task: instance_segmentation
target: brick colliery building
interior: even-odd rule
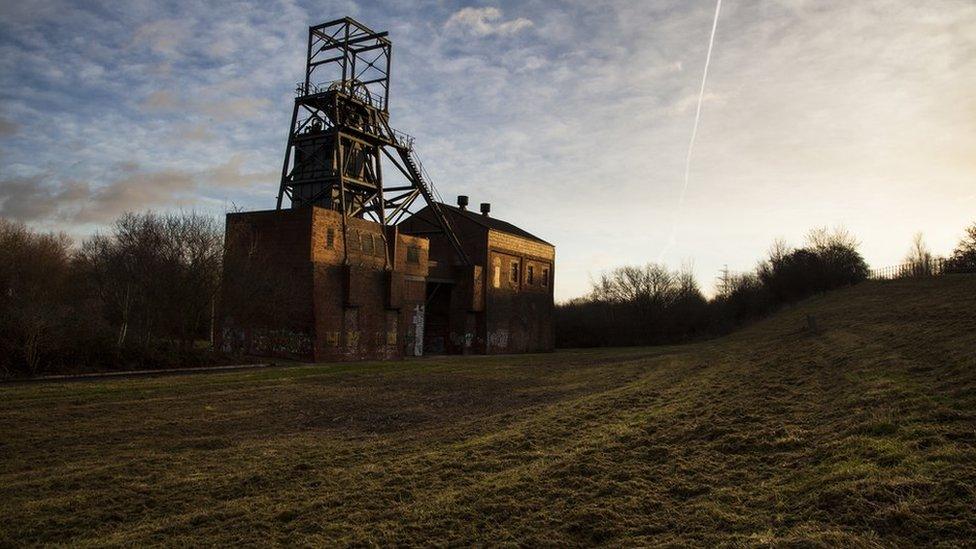
[[[310,27],[305,79],[297,91],[276,210],[235,213],[227,215],[223,295],[220,303],[218,342],[225,350],[315,360],[392,359],[423,354],[540,352],[553,350],[553,304],[554,246],[509,223],[493,218],[486,203],[478,213],[467,210],[467,197],[458,197],[458,207],[441,204],[417,155],[413,138],[389,126],[389,83],[391,44],[385,32],[377,33],[349,17]],[[391,183],[383,180],[384,167],[402,180]]]

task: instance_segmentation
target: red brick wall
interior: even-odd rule
[[[307,359],[313,356],[314,319],[312,303],[308,296],[312,293],[313,275],[310,259],[311,210],[283,210],[227,214],[226,221],[224,276],[216,336],[218,347],[230,351],[260,355]]]
[[[384,234],[379,224],[365,220],[346,218],[346,239],[342,238],[342,218],[338,212],[316,208],[312,245],[317,274],[315,284],[316,360],[345,360],[390,359],[401,357],[408,342],[409,316],[413,305],[423,302],[423,282],[417,282],[417,278],[423,279],[427,273],[428,243],[426,239],[398,234],[394,227]],[[406,260],[411,246],[417,249],[418,263],[411,263]],[[333,248],[328,247],[328,229],[333,228]]]
[[[536,241],[493,230],[488,235],[488,262],[485,275],[485,315],[484,325],[485,353],[539,352],[553,351],[554,346],[553,319],[554,247]],[[511,276],[513,265],[517,265],[517,275],[514,281]],[[544,285],[542,271],[548,269],[548,279]],[[533,281],[529,283],[528,274],[530,266],[533,270]]]
[[[554,267],[554,247],[536,241],[485,228],[468,220],[452,215],[460,237],[475,266],[458,266],[451,246],[441,234],[428,238],[403,234],[398,227],[389,227],[384,235],[381,225],[360,219],[345,219],[337,212],[320,207],[274,211],[228,214],[225,257],[257,257],[273,278],[277,293],[260,306],[265,318],[274,321],[249,323],[229,301],[235,294],[226,292],[221,307],[222,330],[217,331],[220,345],[241,348],[255,354],[319,360],[390,359],[413,353],[422,332],[416,317],[424,315],[428,278],[452,281],[444,345],[448,353],[497,353],[550,351],[553,347],[552,323]],[[518,263],[518,279],[510,280],[511,265]],[[499,284],[495,287],[494,263],[499,263]],[[233,273],[225,269],[225,278],[232,284]],[[545,269],[549,271],[547,283],[543,284]],[[534,280],[527,280],[530,267]]]
[[[342,216],[337,212],[321,207],[228,215],[228,232],[245,236],[228,238],[225,256],[249,253],[263,258],[272,265],[280,285],[301,295],[301,300],[269,305],[274,308],[286,308],[279,326],[254,328],[226,318],[224,338],[232,341],[247,340],[247,351],[257,354],[319,360],[393,359],[402,356],[408,341],[414,307],[424,301],[424,279],[427,274],[428,241],[424,238],[401,235],[393,227],[384,234],[379,224],[359,219],[346,219],[344,230]],[[418,262],[407,261],[409,247],[417,248]],[[222,306],[222,318],[233,308]],[[277,341],[290,335],[291,341]]]
[[[438,265],[431,268],[431,278],[456,280],[452,296],[448,352],[501,353],[550,351],[554,348],[553,313],[554,248],[544,243],[487,228],[447,209],[452,224],[469,258],[481,269],[469,287],[468,281],[475,273],[460,270],[455,266],[456,256],[447,238],[439,234],[430,234],[431,257]],[[432,229],[426,210],[400,224],[405,231],[427,231]],[[513,260],[519,263],[518,283],[509,283],[509,270]],[[496,258],[500,263],[499,289],[493,287],[493,262]],[[533,284],[529,284],[526,278],[530,265],[533,270]],[[542,269],[548,269],[548,283],[542,284]],[[475,300],[469,293],[472,287],[477,287]]]

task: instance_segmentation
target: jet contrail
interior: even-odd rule
[[[717,0],[713,22],[708,45],[706,57],[693,127],[687,151],[683,184],[675,217],[668,242],[657,259],[659,263],[663,257],[674,246],[677,226],[677,220],[678,214],[683,206],[689,183],[691,161],[700,121],[709,65],[713,47],[721,5],[721,0]]]

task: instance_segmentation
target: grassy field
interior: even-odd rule
[[[0,546],[33,543],[96,544],[400,544],[485,542],[539,545],[622,544],[803,544],[855,545],[972,544],[976,532],[976,276],[866,284],[809,300],[723,339],[687,346],[571,351],[546,355],[428,359],[383,364],[315,365],[266,370],[158,378],[0,386]],[[807,329],[807,314],[815,315],[817,332]]]

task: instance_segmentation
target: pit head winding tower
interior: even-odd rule
[[[489,214],[489,204],[482,204],[480,215],[467,210],[468,197],[459,197],[457,208],[442,202],[417,154],[412,137],[390,126],[390,81],[392,46],[386,32],[376,32],[348,17],[309,27],[304,80],[297,85],[275,210],[227,214],[223,291],[220,302],[218,344],[227,351],[315,360],[386,359],[433,353],[498,353],[552,351],[554,246]]]

